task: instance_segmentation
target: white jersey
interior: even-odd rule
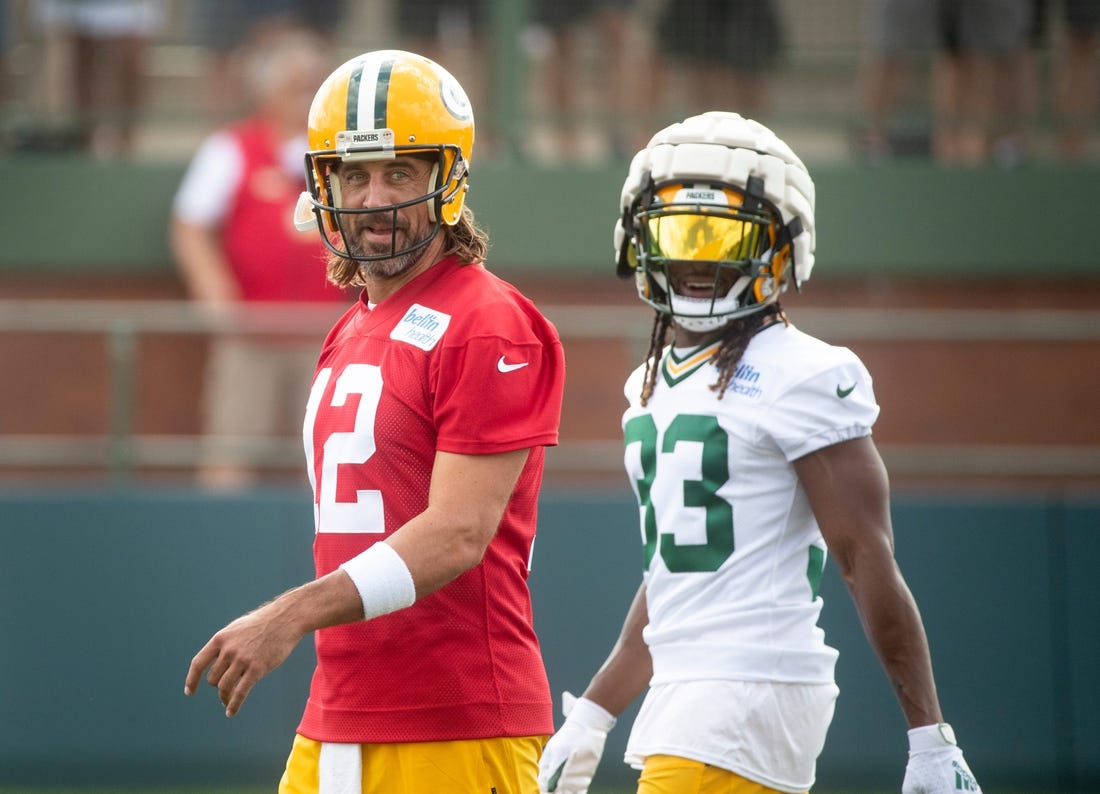
[[[868,435],[878,413],[869,373],[852,351],[827,344],[779,321],[760,331],[749,344],[722,399],[711,388],[719,374],[709,360],[715,346],[683,352],[668,349],[663,356],[654,392],[644,408],[639,403],[644,366],[632,373],[624,390],[630,404],[623,418],[626,469],[640,505],[649,622],[643,633],[653,659],[653,686],[673,682],[733,680],[832,685],[836,656],[817,624],[822,605],[818,590],[827,549],[791,462],[825,446]]]

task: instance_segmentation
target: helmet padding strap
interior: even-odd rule
[[[434,192],[442,186],[436,183],[438,182],[440,169],[438,161],[432,165],[428,180],[429,188],[429,192]],[[436,203],[442,201],[442,194],[441,194],[428,203],[428,216],[430,221],[434,223],[437,219],[436,207]]]

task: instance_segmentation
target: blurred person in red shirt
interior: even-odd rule
[[[250,116],[208,136],[195,155],[174,199],[170,234],[172,249],[189,295],[205,307],[228,308],[244,304],[350,302],[350,297],[325,280],[325,249],[319,239],[297,233],[293,223],[294,206],[305,185],[302,164],[308,146],[303,122],[317,85],[323,80],[330,66],[325,41],[313,32],[283,25],[259,29],[242,54],[242,80],[255,106]],[[245,445],[297,434],[308,376],[316,356],[316,339],[292,340],[230,335],[216,338],[210,350],[202,410],[206,447],[200,469],[200,483],[213,487],[239,487],[252,483],[257,477],[247,464],[259,462],[252,456],[220,447],[227,442]]]

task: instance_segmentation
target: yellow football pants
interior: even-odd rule
[[[746,779],[734,773],[696,761],[668,755],[652,755],[647,757],[638,783],[637,794],[781,794],[775,790]]]
[[[427,792],[458,792],[474,794],[538,794],[537,778],[539,757],[547,736],[532,736],[437,742],[422,742],[361,745],[362,773],[362,794],[423,794]],[[320,743],[297,734],[279,788],[279,794],[327,794],[319,790]]]

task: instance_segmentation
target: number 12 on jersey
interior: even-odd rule
[[[356,490],[354,502],[337,501],[340,465],[365,463],[376,451],[375,420],[383,384],[379,366],[364,364],[351,364],[344,368],[337,378],[329,405],[335,408],[344,407],[351,395],[358,395],[359,399],[352,430],[345,432],[331,432],[324,441],[320,466],[315,464],[315,424],[324,396],[333,373],[332,368],[322,368],[317,375],[307,404],[303,433],[309,479],[315,495],[315,528],[317,532],[338,533],[381,533],[385,531],[382,491],[368,489]]]

